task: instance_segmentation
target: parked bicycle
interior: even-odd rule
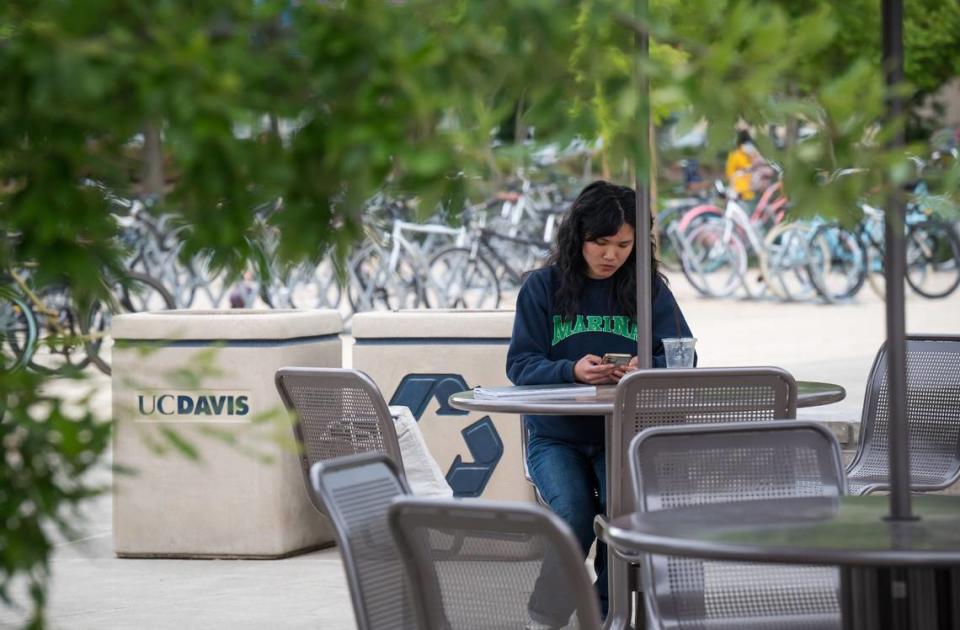
[[[960,286],[960,238],[951,225],[933,213],[927,213],[919,204],[910,204],[906,216],[905,248],[906,252],[906,282],[913,291],[922,296],[935,299],[948,296]],[[867,282],[881,298],[885,296],[884,262],[885,258],[884,211],[861,202],[863,217],[856,229],[856,233],[866,252],[865,274]]]
[[[30,268],[12,269],[6,271],[8,290],[14,292],[19,301],[17,307],[20,311],[19,321],[33,320],[34,324],[25,324],[29,328],[36,328],[36,335],[13,334],[7,337],[13,355],[20,357],[20,362],[36,372],[51,373],[69,368],[82,369],[91,362],[83,342],[79,315],[66,285],[49,285],[41,287],[32,286]]]
[[[789,300],[802,300],[814,296],[816,291],[810,277],[808,244],[811,225],[803,223],[780,223],[785,204],[765,204],[769,212],[750,215],[730,193],[722,216],[717,219],[713,208],[696,208],[668,226],[667,233],[675,249],[680,252],[681,266],[685,277],[698,292],[709,297],[727,297],[742,287],[749,297],[758,297],[768,292],[777,297]],[[758,283],[753,283],[747,274],[751,253],[759,263]],[[829,252],[823,251],[820,258],[829,260]],[[765,234],[764,227],[772,223],[773,227]]]
[[[464,210],[464,224],[466,231],[466,244],[450,247],[440,251],[431,260],[429,266],[431,285],[444,291],[442,302],[449,308],[489,309],[498,308],[501,302],[503,288],[520,286],[524,273],[536,267],[546,258],[551,246],[547,241],[499,233],[486,225],[485,203]],[[508,251],[514,255],[504,254]]]
[[[414,223],[403,219],[402,207],[393,204],[389,209],[392,226],[384,238],[369,225],[367,229],[367,242],[348,262],[349,279],[347,296],[354,313],[384,308],[391,310],[434,306],[445,307],[447,290],[445,285],[433,285],[429,272],[429,261],[438,238],[461,243],[464,233],[463,228],[452,228],[445,225]]]
[[[866,280],[868,263],[865,250],[856,234],[834,222],[827,222],[817,219],[812,222],[813,229],[810,235],[808,245],[808,273],[817,292],[827,303],[834,303],[849,300],[856,296]]]
[[[118,277],[108,275],[104,281],[109,289],[109,294],[103,299],[94,302],[85,317],[80,320],[80,327],[87,356],[106,375],[112,374],[111,361],[113,342],[111,335],[113,316],[118,314],[146,312],[173,309],[176,307],[173,297],[161,283],[152,277],[135,272],[128,272]]]
[[[52,373],[68,369],[80,370],[92,363],[109,375],[109,332],[112,316],[117,313],[174,308],[173,299],[162,285],[153,278],[132,271],[120,278],[105,280],[110,291],[106,300],[94,302],[88,310],[82,312],[77,308],[68,285],[58,284],[36,288],[32,286],[29,268],[7,270],[9,283],[0,295],[0,316],[4,324],[4,363],[12,369],[27,367],[39,372]]]

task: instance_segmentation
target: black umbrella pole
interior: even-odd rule
[[[649,57],[649,40],[646,32],[638,32],[636,36],[637,60],[635,69],[639,101],[636,138],[638,144],[635,163],[636,211],[637,325],[637,345],[638,367],[642,369],[652,367],[651,280],[651,207],[650,164],[650,115],[649,82],[644,65]],[[637,0],[635,9],[637,18],[645,24],[649,15],[648,0]]]
[[[905,273],[905,209],[903,195],[898,189],[892,189],[887,200],[885,228],[886,252],[885,270],[886,282],[886,304],[889,412],[890,519],[903,520],[912,518],[910,488],[910,471],[907,417],[906,380],[907,382],[904,279]],[[896,149],[904,146],[903,119],[903,100],[897,91],[903,83],[903,0],[883,0],[883,59],[887,89],[887,125],[895,125],[896,131],[890,142],[890,147]]]
[[[904,285],[905,251],[902,200],[899,195],[891,195],[888,201],[885,235],[887,245],[886,278],[886,295],[888,386],[890,408],[889,435],[890,503],[890,518],[895,519],[911,519],[910,470],[907,423]]]

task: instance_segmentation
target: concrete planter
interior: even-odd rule
[[[285,365],[340,367],[342,318],[335,311],[171,311],[117,316],[113,321],[113,364],[114,462],[134,473],[114,475],[114,549],[119,557],[281,557],[331,544],[330,524],[309,503],[282,403],[274,387],[274,371]],[[181,439],[197,450],[200,459],[192,460],[170,446]]]

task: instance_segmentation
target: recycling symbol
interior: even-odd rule
[[[460,431],[473,462],[466,462],[461,455],[457,455],[446,474],[446,479],[456,497],[480,497],[503,454],[503,443],[490,416],[485,416]],[[452,408],[447,401],[451,394],[470,389],[462,375],[457,374],[408,374],[401,381],[388,404],[407,406],[419,422],[430,402],[435,399],[439,404],[437,416],[466,416],[469,412]]]

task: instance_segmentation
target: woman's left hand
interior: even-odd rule
[[[612,371],[611,376],[613,382],[617,383],[628,373],[636,370],[638,366],[638,356],[633,356],[627,366],[617,367]]]

